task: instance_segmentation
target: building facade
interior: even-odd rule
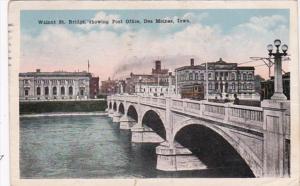
[[[156,86],[157,88],[164,87],[168,87],[169,85],[169,79],[170,75],[168,69],[162,69],[161,66],[161,61],[156,59],[155,64],[155,68],[153,68],[151,74],[136,74],[132,73],[131,72],[130,77],[126,78],[125,82],[126,86],[125,88],[125,92],[131,94],[135,93],[139,93],[139,87],[142,86],[146,89],[150,91],[150,87],[152,87]],[[171,75],[172,79],[172,83],[175,84],[175,76]]]
[[[118,92],[118,82],[115,80],[111,80],[109,77],[108,80],[102,81],[101,80],[100,94],[105,95],[109,95],[114,94]]]
[[[99,77],[91,77],[90,84],[90,98],[97,98],[97,97],[99,94]]]
[[[200,84],[203,85],[205,90],[206,90],[207,83],[206,79],[208,78],[208,93],[211,98],[215,97],[219,95],[223,96],[228,95],[231,97],[235,94],[241,95],[242,94],[246,94],[250,95],[255,93],[254,71],[255,71],[254,67],[248,67],[244,66],[240,68],[237,63],[228,63],[224,61],[220,57],[220,60],[215,62],[207,62],[207,73],[206,70],[206,64],[194,65],[194,59],[191,59],[189,66],[185,66],[175,69],[176,82],[178,94],[182,93],[181,92],[181,88],[186,85]]]
[[[20,101],[29,100],[71,100],[86,99],[90,98],[90,82],[92,78],[92,74],[85,72],[66,72],[62,71],[52,72],[42,72],[37,68],[36,72],[32,72],[22,73],[19,74],[19,95]]]

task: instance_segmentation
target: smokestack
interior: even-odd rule
[[[194,66],[194,58],[191,58],[190,61],[190,65],[193,66]]]
[[[155,63],[155,70],[160,71],[161,69],[161,61],[160,60],[156,60]]]

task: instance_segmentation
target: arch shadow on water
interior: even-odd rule
[[[233,147],[221,136],[210,128],[200,125],[196,124],[192,124],[184,127],[175,135],[175,140],[183,146],[187,148],[195,155],[206,165],[209,170],[213,170],[218,173],[217,177],[254,177],[253,173],[249,167],[243,159]]]

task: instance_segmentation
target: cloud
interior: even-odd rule
[[[173,20],[174,24],[161,24],[159,28],[161,32],[165,33],[169,33],[169,32],[174,30],[178,30],[187,26],[191,24],[197,24],[201,22],[204,18],[208,17],[208,13],[203,13],[197,14],[190,12],[189,12],[180,17],[176,16],[170,17],[166,17],[162,19],[171,20]],[[184,20],[188,20],[190,22],[184,23],[178,23],[178,19]]]
[[[91,71],[97,75],[102,79],[113,76],[119,77],[133,72],[140,73],[149,73],[155,59],[162,59],[163,66],[172,69],[184,65],[188,65],[190,56],[196,58],[195,62],[198,64],[208,61],[217,61],[221,56],[225,61],[238,63],[249,61],[251,56],[263,56],[267,57],[266,45],[273,42],[274,38],[280,38],[287,44],[289,34],[285,20],[279,16],[268,16],[264,17],[252,17],[248,22],[235,26],[231,32],[225,34],[221,32],[220,28],[216,26],[208,26],[204,25],[199,22],[186,26],[182,29],[166,35],[147,30],[144,28],[134,31],[129,29],[120,33],[110,30],[95,30],[91,29],[86,33],[72,31],[62,26],[47,26],[39,35],[35,37],[24,34],[22,36],[21,71],[31,71],[38,67],[47,71],[60,70],[62,69],[70,71],[87,69],[87,59],[91,64]],[[266,68],[260,67],[255,72],[266,76]],[[258,65],[263,63],[258,62],[256,63],[250,63],[244,65]],[[262,23],[274,21],[268,25]]]

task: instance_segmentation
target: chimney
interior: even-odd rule
[[[40,69],[36,69],[36,72],[39,73],[42,71]]]
[[[190,61],[190,65],[193,66],[194,66],[194,58],[191,58]]]
[[[155,70],[160,71],[161,69],[161,61],[160,60],[156,60],[155,63]]]

